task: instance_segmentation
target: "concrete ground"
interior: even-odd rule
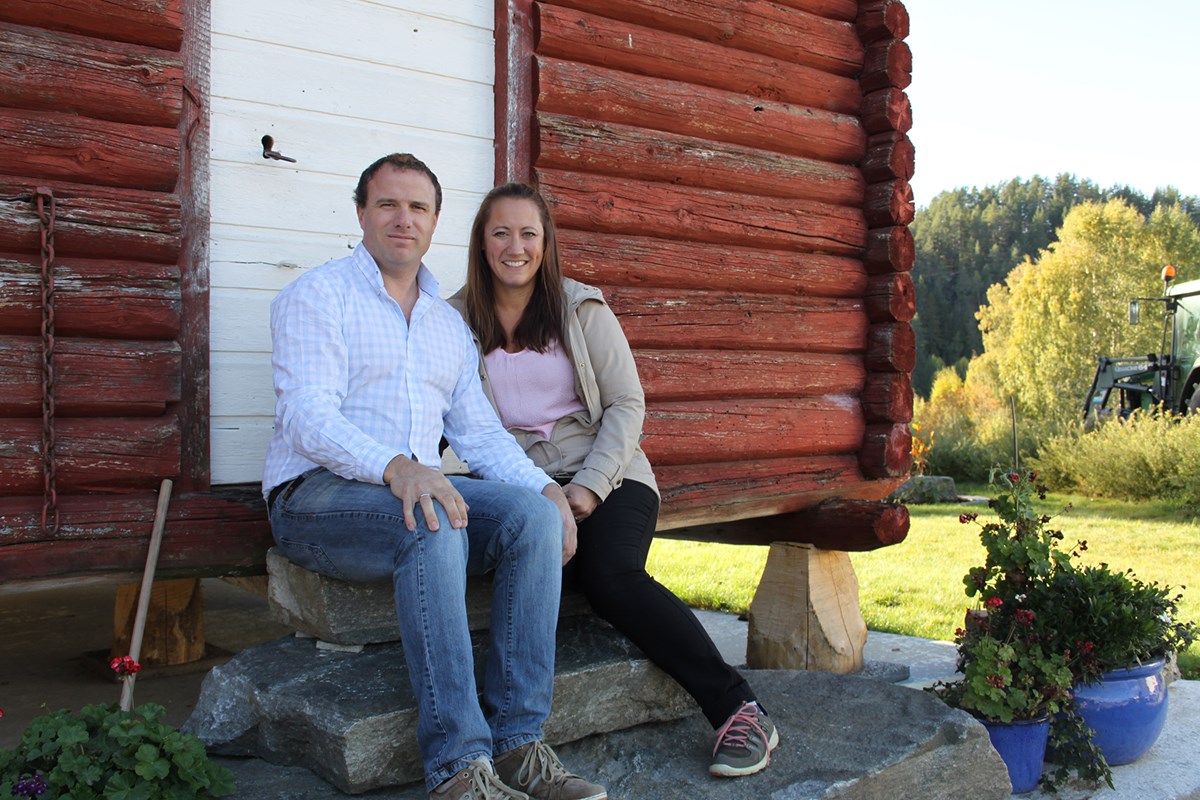
[[[107,665],[112,638],[113,586],[86,587],[0,595],[0,747],[13,748],[28,722],[47,708],[77,708],[88,703],[117,702],[121,687],[109,675]],[[154,702],[167,707],[166,722],[179,727],[190,716],[205,672],[226,654],[290,633],[271,619],[264,598],[220,580],[205,580],[206,632],[212,658],[202,665],[141,673],[136,684],[135,703]],[[1063,800],[1200,800],[1200,681],[1176,681],[1170,688],[1170,710],[1164,732],[1152,750],[1138,762],[1113,769],[1115,789],[1086,790],[1069,787],[1057,796]],[[910,671],[906,684],[916,689],[954,673],[954,647],[949,643],[871,632],[865,654],[867,662],[902,664]],[[726,614],[697,612],[730,663],[741,664],[745,659],[746,623]],[[1037,791],[1024,796],[1037,799],[1050,796]]]

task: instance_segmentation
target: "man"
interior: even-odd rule
[[[431,797],[475,800],[534,797],[561,800],[604,800],[605,790],[567,772],[542,739],[542,724],[550,711],[561,567],[575,552],[575,522],[561,488],[530,462],[503,428],[480,388],[475,347],[460,316],[440,299],[437,281],[423,263],[441,210],[441,187],[431,169],[409,154],[391,154],[364,170],[354,194],[363,239],[352,255],[311,270],[282,291],[272,304],[273,370],[277,400],[274,435],[268,449],[263,482],[275,542],[286,557],[306,568],[351,581],[392,580],[401,637],[419,713],[417,734]],[[466,574],[495,573],[489,650],[480,705],[475,681],[464,597]],[[483,481],[441,474],[439,443],[443,435]]]

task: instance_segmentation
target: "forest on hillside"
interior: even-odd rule
[[[916,335],[918,359],[912,378],[915,393],[927,398],[935,373],[950,364],[964,371],[968,360],[983,353],[983,340],[977,315],[981,306],[988,303],[988,288],[1003,283],[1014,269],[1028,262],[1036,262],[1056,242],[1069,211],[1077,206],[1121,200],[1142,217],[1149,220],[1158,208],[1174,208],[1200,227],[1200,197],[1182,196],[1174,188],[1161,189],[1149,197],[1124,185],[1103,189],[1093,182],[1064,173],[1051,180],[1039,177],[980,188],[962,188],[943,192],[918,211],[911,227],[917,248],[913,276],[916,287],[917,315],[913,323]],[[1188,265],[1193,274],[1199,265]],[[1180,275],[1181,279],[1199,274]]]

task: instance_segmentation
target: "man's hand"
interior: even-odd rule
[[[393,494],[403,502],[403,513],[406,527],[410,532],[416,529],[414,507],[420,503],[429,531],[438,531],[439,524],[434,505],[435,500],[443,506],[453,528],[464,528],[467,524],[468,506],[461,495],[441,472],[431,469],[408,457],[399,454],[386,466],[383,478]]]
[[[592,514],[600,502],[599,497],[591,490],[579,484],[569,483],[563,489],[576,522],[581,522]]]
[[[542,494],[553,502],[558,508],[563,520],[563,565],[567,564],[574,555],[577,549],[577,528],[573,512],[561,487],[556,483],[551,482],[542,489]]]

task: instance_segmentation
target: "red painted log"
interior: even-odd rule
[[[179,467],[180,429],[176,418],[67,418],[55,420],[56,439],[55,458],[57,477],[57,489],[60,494],[85,491],[146,488],[158,485],[163,477],[176,477]],[[41,492],[43,484],[41,420],[8,419],[0,430],[0,494],[35,494]]]
[[[885,39],[906,39],[909,33],[910,25],[909,15],[901,0],[861,0],[860,10],[856,20],[856,27],[862,42],[869,44]]]
[[[915,336],[910,324],[902,322],[896,322],[871,325],[868,332],[865,362],[868,372],[905,372],[910,373],[915,365]]]
[[[882,183],[872,184],[867,187],[865,210],[868,227],[875,228],[894,226],[907,226],[912,222],[915,216],[914,196],[910,185],[907,180],[895,179]]]
[[[911,473],[911,449],[912,441],[909,423],[879,423],[868,425],[863,440],[859,461],[863,474],[869,478],[891,478],[902,479]]]
[[[178,130],[97,120],[56,112],[38,112],[14,109],[0,109],[0,173],[28,176],[35,180],[64,180],[115,187],[159,191],[173,191],[179,174],[180,142]]]
[[[747,351],[771,350],[816,353],[861,353],[866,339],[868,321],[860,301],[694,291],[637,289],[622,287],[601,287],[610,306],[618,316],[631,345],[636,348],[740,350]]]
[[[641,349],[634,351],[639,375],[649,403],[683,400],[715,400],[740,398],[803,397],[826,395],[859,395],[865,382],[865,369],[860,356],[757,351],[708,351]]]
[[[0,20],[53,30],[70,32],[109,40],[134,43],[176,51],[181,47],[183,35],[183,0],[56,0],[52,4],[41,0],[6,0],[0,7]]]
[[[909,528],[908,510],[901,505],[855,500],[831,500],[802,511],[755,518],[705,524],[659,532],[660,537],[738,545],[767,546],[774,542],[789,542],[810,544],[823,549],[851,552],[865,552],[901,542],[905,539]]]
[[[912,128],[912,111],[909,99],[903,91],[892,87],[871,92],[865,95],[861,115],[861,123],[867,134],[876,134],[894,131],[906,133]]]
[[[123,494],[63,495],[59,502],[61,526],[58,539],[46,541],[40,528],[41,496],[0,497],[0,518],[6,521],[0,529],[0,582],[8,592],[23,585],[33,587],[62,578],[74,583],[88,579],[114,581],[137,579],[142,573],[157,500],[154,491]],[[205,494],[183,493],[172,495],[156,575],[162,578],[265,574],[265,555],[272,541],[263,501],[257,486],[221,487]]]
[[[909,373],[873,373],[868,376],[860,398],[867,423],[892,422],[911,422],[913,413],[913,392]]]
[[[676,81],[629,74],[605,68],[541,57],[537,58],[535,102],[539,111],[606,121],[845,164],[858,163],[865,153],[866,133],[857,116],[829,112]]]
[[[494,140],[496,185],[512,181],[528,183],[532,180],[532,162],[533,150],[531,124],[534,111],[533,67],[532,62],[535,40],[533,13],[534,0],[508,0],[503,6],[495,4],[495,129]]]
[[[536,170],[539,186],[553,207],[557,222],[565,227],[627,235],[639,235],[710,242],[723,245],[745,245],[859,257],[866,243],[866,226],[860,210],[795,199],[784,201],[739,193],[674,186],[552,170]]]
[[[855,115],[861,106],[862,92],[856,80],[782,60],[698,40],[694,38],[564,8],[541,2],[537,7],[539,14],[538,54],[565,60],[588,63],[632,73],[684,82],[792,104]]]
[[[908,136],[897,131],[890,131],[869,136],[866,155],[861,165],[863,176],[867,183],[879,183],[895,179],[911,180],[915,167],[915,149]]]
[[[887,496],[902,481],[895,479],[864,480],[855,455],[841,455],[726,462],[654,467],[663,500],[657,535],[700,540],[710,540],[703,530],[695,527],[751,518],[757,523],[770,516],[802,510],[831,499],[879,500]]]
[[[911,232],[907,226],[892,226],[872,229],[868,232],[868,240],[863,260],[866,270],[873,275],[895,272],[907,272],[912,269],[915,259],[915,243]]]
[[[875,42],[866,48],[863,70],[859,80],[863,93],[891,87],[904,90],[911,84],[912,74],[912,56],[911,49],[904,41],[894,39]]]
[[[767,196],[795,198],[837,205],[863,207],[866,188],[862,174],[856,167],[624,125],[549,114],[538,114],[538,168],[578,171]]]
[[[909,528],[909,512],[902,504],[844,500],[831,500],[796,514],[795,523],[811,532],[809,542],[820,548],[849,551],[865,551],[900,543],[905,539]]]
[[[55,278],[55,328],[58,336],[95,336],[108,338],[171,339],[179,333],[181,305],[179,269],[173,265],[65,258],[56,258],[53,269]],[[11,255],[0,253],[0,283],[5,289],[0,295],[0,334],[38,335],[42,318],[40,291],[41,274],[40,265],[31,255]]]
[[[910,322],[915,315],[915,289],[910,272],[898,272],[872,276],[864,298],[865,306],[869,320],[873,323],[895,322]]]
[[[40,253],[40,233],[34,196],[37,185],[53,189],[57,203],[55,234],[56,254],[61,258],[76,257],[176,264],[181,248],[181,211],[178,197],[169,194],[0,175],[0,252]]]
[[[180,399],[181,352],[177,343],[56,337],[54,349],[54,395],[57,416],[139,416],[162,415],[166,404]],[[39,336],[0,336],[0,417],[40,416],[42,392],[42,343]]]
[[[62,416],[141,416],[162,414],[166,403],[179,400],[180,354],[178,345],[172,342],[141,342],[57,337],[54,352],[56,413]],[[40,337],[0,336],[0,417],[35,416],[41,414],[42,346]]]
[[[61,112],[117,122],[171,128],[178,127],[182,107],[183,89],[182,62],[177,53],[129,44],[118,44],[86,37],[9,24],[0,23],[0,73],[7,77],[0,84],[0,106]]]
[[[717,454],[723,460],[737,460],[849,454],[857,451],[862,442],[864,430],[862,411],[855,400],[843,398],[814,398],[652,403],[648,406],[644,428],[643,450],[653,464],[665,466],[712,461]]]
[[[774,0],[779,4],[810,13],[820,17],[836,20],[853,22],[858,14],[859,0]]]
[[[844,76],[856,76],[862,64],[862,47],[853,23],[823,18],[774,3],[731,4],[724,0],[690,0],[684,4],[677,0],[558,0],[556,4],[749,52],[757,53]]]
[[[761,293],[851,298],[861,297],[867,286],[867,276],[862,261],[856,258],[696,242],[688,242],[559,228],[558,239],[566,273],[587,283],[651,288],[741,291],[750,286]]]

